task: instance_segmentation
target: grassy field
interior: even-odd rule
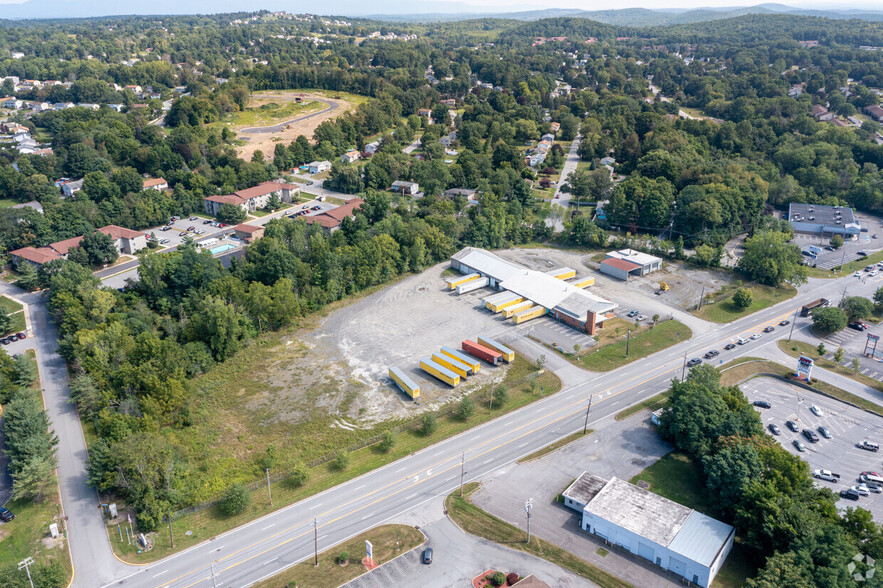
[[[223,124],[235,127],[256,127],[272,125],[287,121],[307,113],[318,111],[325,107],[324,103],[312,101],[305,103],[297,103],[293,102],[270,103],[255,107],[249,107],[242,111],[232,113],[224,120]]]
[[[543,457],[583,437],[594,433],[594,430],[588,429],[584,435],[582,431],[578,431],[540,449],[526,456],[518,461],[518,463],[523,463],[535,460]]]
[[[319,564],[317,568],[312,558],[294,566],[256,585],[259,588],[295,587],[300,586],[320,588],[335,588],[348,582],[367,571],[361,560],[365,554],[365,540],[370,541],[373,546],[373,555],[375,563],[379,565],[407,552],[425,542],[425,537],[417,528],[403,525],[384,525],[372,529],[328,550],[319,553]],[[344,552],[350,556],[347,564],[341,565],[337,559]]]
[[[189,444],[188,450],[202,455],[202,475],[206,485],[217,485],[217,491],[207,498],[215,498],[229,483],[231,472],[243,469],[237,457],[253,455],[256,447],[276,446],[280,457],[279,471],[292,466],[299,456],[305,462],[353,445],[402,423],[390,420],[372,429],[350,431],[334,426],[331,416],[317,416],[299,425],[253,421],[245,414],[238,415],[247,387],[259,384],[251,379],[273,361],[272,346],[258,344],[241,351],[234,362],[228,362],[197,382],[213,409],[181,442]],[[471,394],[477,406],[472,417],[463,422],[452,415],[438,417],[438,430],[428,438],[413,430],[399,433],[395,447],[388,453],[381,453],[375,444],[350,453],[350,467],[343,471],[334,470],[327,464],[311,468],[309,482],[300,487],[293,487],[286,479],[272,484],[273,506],[269,504],[266,488],[262,487],[252,493],[252,505],[236,517],[223,516],[213,507],[174,520],[175,550],[171,548],[167,529],[156,534],[152,551],[140,553],[112,532],[111,542],[117,554],[129,561],[142,563],[156,560],[193,545],[292,503],[337,485],[506,413],[522,407],[560,389],[560,380],[548,370],[534,379],[536,385],[532,391],[526,378],[537,371],[536,365],[519,355],[509,369],[503,382],[508,388],[510,401],[504,406],[488,412],[489,386]],[[231,430],[241,431],[240,435],[230,435]],[[225,442],[217,441],[222,434]]]
[[[761,285],[752,285],[747,288],[753,296],[753,303],[747,308],[741,308],[735,305],[732,300],[732,295],[716,303],[704,305],[701,309],[693,312],[694,316],[718,323],[728,323],[793,297],[797,294],[797,290],[791,286],[785,285],[777,288]]]
[[[472,504],[468,497],[478,488],[478,483],[470,483],[464,489],[464,496],[460,498],[458,490],[448,496],[445,504],[449,516],[466,532],[508,547],[540,557],[577,574],[604,588],[625,588],[632,585],[585,561],[559,547],[533,536],[530,545],[526,543],[526,533],[518,528],[495,517]]]
[[[659,394],[646,399],[643,401],[621,411],[615,415],[615,421],[623,420],[645,409],[648,409],[652,412],[662,407],[671,393],[667,390]]]
[[[594,348],[584,355],[579,356],[578,364],[586,369],[594,371],[609,371],[630,363],[678,343],[689,339],[692,335],[690,328],[675,320],[668,320],[653,326],[632,327],[632,332],[628,346],[630,355],[626,357],[626,342],[625,338],[627,326],[619,326],[612,329],[601,329],[600,348]]]
[[[708,515],[714,517],[714,498],[708,495],[701,477],[700,467],[684,454],[672,452],[644,470],[629,481],[634,484],[645,481],[649,486],[648,490],[668,499]],[[723,567],[712,583],[713,588],[732,588],[743,586],[746,579],[756,572],[737,539]]]
[[[0,312],[7,314],[14,313],[23,310],[23,305],[5,296],[0,295]]]
[[[9,198],[0,198],[0,208],[9,208],[19,203],[17,200]]]

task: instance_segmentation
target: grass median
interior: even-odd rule
[[[320,588],[334,588],[347,583],[368,571],[361,561],[365,554],[365,541],[372,542],[374,563],[380,565],[405,553],[425,542],[425,537],[417,528],[403,525],[384,525],[372,529],[332,548],[319,553],[319,566],[315,565],[313,557],[255,585],[259,588],[293,587],[302,586]],[[341,563],[340,557],[343,553],[349,557],[347,563]]]
[[[530,543],[526,543],[526,532],[486,512],[473,504],[468,498],[480,486],[476,483],[469,483],[464,488],[464,497],[459,496],[459,491],[450,494],[446,500],[446,509],[450,517],[466,532],[508,547],[539,557],[579,575],[604,588],[626,588],[632,585],[555,545],[533,536]]]
[[[794,287],[787,285],[776,287],[761,285],[752,285],[745,287],[752,294],[752,304],[746,308],[739,307],[734,303],[732,294],[719,302],[703,305],[702,308],[693,312],[694,316],[710,321],[720,323],[728,323],[794,297],[798,293]]]

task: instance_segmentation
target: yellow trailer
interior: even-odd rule
[[[507,308],[521,303],[526,300],[522,297],[517,297],[519,298],[499,303],[490,309],[494,312],[500,312]]]
[[[405,374],[403,370],[395,366],[390,366],[388,369],[389,376],[398,386],[403,392],[407,394],[413,399],[419,398],[420,394],[420,389],[418,385]]]
[[[515,360],[515,355],[514,351],[492,339],[487,337],[477,337],[477,343],[501,354],[505,362],[510,363]]]
[[[473,273],[463,276],[457,276],[450,278],[446,280],[449,290],[454,290],[458,286],[474,280],[478,279],[482,276],[477,273]]]
[[[453,387],[456,387],[460,381],[460,376],[440,365],[428,358],[425,358],[420,360],[420,367],[425,371]]]
[[[515,324],[519,324],[546,314],[547,309],[541,306],[534,306],[534,307],[516,314],[513,316]]]
[[[593,285],[595,281],[594,277],[588,277],[586,278],[582,278],[570,283],[574,286],[580,288],[585,288]]]
[[[510,306],[502,310],[503,317],[507,319],[512,317],[515,314],[524,310],[530,309],[533,305],[533,301],[525,301],[514,306]]]
[[[471,368],[460,361],[440,353],[434,353],[431,359],[443,367],[444,367],[464,378],[471,372]]]
[[[473,375],[479,372],[481,365],[476,359],[469,356],[449,347],[446,346],[441,348],[441,353],[446,356],[456,360],[467,366],[471,369],[471,374]]]
[[[481,302],[484,307],[490,308],[492,304],[495,304],[501,301],[513,298],[513,293],[508,291],[498,292],[494,294],[484,297]]]
[[[562,267],[548,271],[547,274],[552,276],[558,279],[564,280],[569,279],[575,277],[576,273],[574,269],[566,267]]]
[[[500,312],[504,305],[509,302],[520,301],[524,299],[520,296],[511,292],[506,292],[504,297],[496,299],[489,299],[486,307],[494,313]]]

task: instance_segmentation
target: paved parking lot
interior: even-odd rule
[[[575,343],[579,345],[581,349],[586,349],[596,344],[595,340],[590,336],[549,317],[543,317],[530,321],[519,329],[547,345],[556,345],[568,352],[573,352]]]
[[[820,486],[827,487],[836,492],[859,483],[857,477],[861,471],[882,471],[881,454],[858,449],[855,445],[863,439],[878,443],[883,441],[883,419],[862,410],[780,381],[767,378],[757,378],[739,386],[750,401],[765,400],[773,404],[771,409],[759,409],[765,427],[774,422],[781,430],[781,435],[774,437],[790,452],[807,461],[811,469],[827,469],[841,475],[841,483],[817,481]],[[878,521],[883,515],[883,494],[872,494],[868,497],[861,497],[858,502],[840,499],[838,506],[860,506],[872,512]],[[832,439],[820,438],[819,443],[809,443],[801,433],[794,433],[785,427],[785,420],[795,421],[801,429],[807,428],[817,432],[818,426],[826,426],[832,435]],[[807,447],[805,452],[798,452],[792,442],[797,438]],[[809,409],[814,404],[823,410],[823,416],[817,417]]]
[[[420,557],[425,546],[421,545],[373,570],[369,573],[363,575],[344,585],[345,588],[385,588],[391,586],[406,585],[416,572],[420,563]]]

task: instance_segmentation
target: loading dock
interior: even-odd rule
[[[534,306],[518,313],[513,316],[515,324],[519,324],[546,314],[547,310],[545,307],[539,306]]]
[[[531,308],[534,306],[533,302],[528,300],[513,306],[510,306],[502,310],[502,316],[506,319],[510,318],[517,313]]]
[[[450,290],[454,290],[458,286],[477,279],[481,278],[481,275],[478,273],[473,273],[463,276],[457,276],[447,279],[446,282]]]
[[[477,290],[487,286],[488,284],[488,278],[479,278],[456,286],[455,291],[457,295],[459,295]]]

